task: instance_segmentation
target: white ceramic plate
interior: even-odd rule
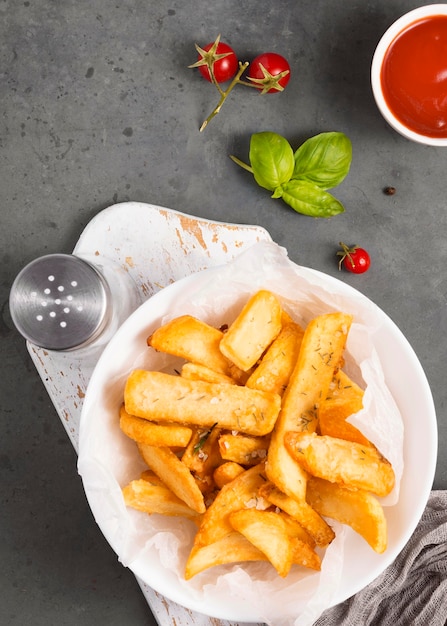
[[[146,338],[189,292],[200,293],[201,287],[219,280],[223,271],[219,267],[206,270],[180,280],[159,292],[142,305],[122,326],[103,353],[90,380],[81,417],[79,468],[91,509],[103,533],[120,558],[128,565],[137,577],[168,598],[188,608],[217,618],[241,622],[261,622],[263,617],[252,603],[246,603],[223,594],[217,598],[211,594],[209,601],[164,566],[153,549],[143,555],[138,551],[147,539],[144,533],[126,537],[128,529],[134,529],[133,514],[142,515],[131,511],[129,527],[123,528],[118,521],[124,510],[119,486],[136,477],[136,467],[126,461],[134,444],[120,434],[117,417],[126,377],[131,368],[147,365]],[[370,313],[380,322],[372,340],[381,362],[387,384],[403,418],[405,435],[403,452],[405,465],[397,504],[386,508],[389,532],[389,547],[383,555],[375,554],[358,535],[347,529],[344,547],[344,563],[339,587],[329,604],[334,605],[353,595],[370,583],[392,562],[408,541],[421,517],[429,496],[434,476],[437,451],[437,426],[432,396],[423,370],[413,350],[401,332],[385,313],[360,293],[343,282],[315,271],[292,264],[296,275],[334,293],[334,309],[340,301],[352,303],[353,309]],[[300,295],[312,304],[314,293],[305,293]],[[261,286],[263,268],[259,268]],[[110,466],[115,476],[110,479]],[[277,244],[257,244],[271,246]]]

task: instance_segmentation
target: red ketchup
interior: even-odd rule
[[[433,138],[447,138],[447,15],[436,15],[417,20],[397,36],[390,45],[385,55],[381,72],[381,81],[384,98],[389,108],[398,120],[411,131]]]

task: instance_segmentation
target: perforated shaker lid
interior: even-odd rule
[[[10,292],[10,310],[12,319],[19,332],[31,343],[50,350],[70,350],[90,343],[99,336],[107,324],[110,313],[110,290],[104,278],[93,266],[77,256],[64,254],[50,254],[36,259],[23,268],[16,278]]]

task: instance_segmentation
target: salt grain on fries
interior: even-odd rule
[[[393,467],[361,432],[345,419],[362,408],[363,390],[343,372],[343,355],[352,317],[339,311],[315,317],[303,330],[282,308],[280,298],[265,289],[254,293],[226,332],[187,315],[176,318],[153,332],[146,342],[150,348],[183,358],[185,362],[178,375],[136,369],[128,376],[120,416],[121,431],[136,442],[136,447],[149,469],[122,488],[125,504],[147,514],[183,516],[194,521],[198,527],[185,569],[186,580],[215,565],[268,560],[283,578],[295,565],[319,571],[321,563],[316,547],[327,547],[335,536],[330,524],[331,518],[354,528],[377,553],[383,553],[387,544],[386,518],[378,498],[391,492],[394,484]]]

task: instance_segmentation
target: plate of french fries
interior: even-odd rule
[[[434,475],[437,449],[436,418],[429,386],[421,366],[409,343],[388,316],[362,294],[336,279],[292,263],[284,249],[272,242],[257,243],[224,266],[205,270],[177,282],[154,295],[125,322],[104,351],[94,371],[86,395],[81,419],[78,467],[94,517],[121,562],[141,580],[175,602],[213,617],[233,621],[299,625],[312,624],[326,608],[341,602],[367,585],[392,562],[413,533],[428,499]]]

